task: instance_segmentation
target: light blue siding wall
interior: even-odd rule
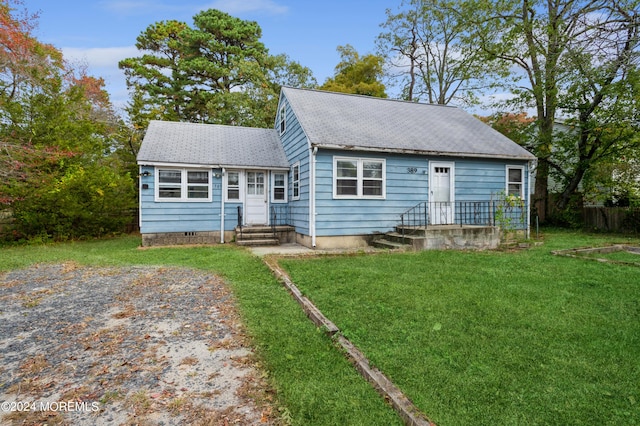
[[[494,201],[498,194],[506,190],[506,166],[525,166],[525,177],[524,188],[526,194],[528,174],[527,168],[527,162],[520,161],[500,160],[478,159],[448,159],[455,162],[455,178],[456,182],[455,201],[488,201],[493,197]]]
[[[428,201],[428,193],[429,161],[447,161],[455,163],[455,201],[488,201],[506,188],[506,165],[527,166],[527,162],[513,161],[435,157],[430,158],[414,155],[399,155],[325,150],[318,152],[316,170],[317,179],[316,190],[316,230],[318,236],[361,235],[379,232],[387,232],[399,223],[401,214],[421,202]],[[386,199],[333,199],[333,162],[334,156],[358,158],[384,158],[386,162]],[[525,178],[529,174],[525,168]],[[525,192],[528,185],[525,180]]]
[[[233,231],[238,224],[238,208],[239,206],[244,209],[243,203],[239,202],[225,202],[225,231]],[[218,198],[218,204],[220,204],[220,200]],[[218,227],[219,230],[219,224]]]
[[[320,151],[317,156],[316,215],[316,230],[318,236],[359,235],[392,230],[398,223],[401,213],[427,198],[428,178],[428,163],[424,157],[415,156],[385,155],[370,153],[359,153],[340,151]],[[386,159],[386,199],[333,199],[333,160],[334,156],[344,157]]]
[[[289,175],[288,190],[288,202],[290,214],[290,224],[296,228],[296,232],[306,235],[310,235],[309,218],[310,171],[310,153],[308,140],[303,130],[284,96],[280,99],[280,105],[278,109],[278,115],[276,119],[276,128],[279,132],[280,115],[282,106],[285,105],[286,123],[286,131],[280,136],[288,162],[292,166],[299,161],[300,167],[300,194],[299,199],[293,200],[293,174],[290,169]]]
[[[501,196],[506,194],[506,172],[507,166],[524,166],[524,186],[525,202],[529,202],[527,192],[529,181],[528,162],[519,161],[474,159],[476,160],[456,160],[456,188],[455,197],[456,201],[485,201],[492,200],[498,202]],[[514,229],[526,229],[526,208],[513,207],[502,213],[508,216]],[[505,207],[496,207],[500,209]]]
[[[214,169],[212,175],[212,202],[155,202],[155,167],[143,166],[140,172],[149,171],[152,176],[141,176],[141,184],[146,184],[149,188],[140,190],[141,218],[140,229],[141,233],[190,232],[216,231],[220,229],[220,208],[222,181],[220,177],[214,177],[215,173],[220,175],[220,169]],[[232,229],[235,224],[235,216],[230,216],[233,218],[232,223],[225,223],[225,229]],[[229,213],[230,206],[224,209]]]

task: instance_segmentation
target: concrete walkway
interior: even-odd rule
[[[261,246],[249,247],[252,253],[260,257],[268,255],[290,255],[313,254],[319,252],[296,243],[288,243],[286,244],[277,245],[269,246]]]

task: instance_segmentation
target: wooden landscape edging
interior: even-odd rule
[[[640,262],[630,262],[608,259],[606,258],[590,257],[585,254],[602,253],[600,254],[606,254],[621,251],[625,251],[637,253],[640,253],[640,248],[624,244],[613,244],[613,245],[602,247],[583,247],[551,251],[552,255],[574,258],[606,263],[633,266],[640,266]]]
[[[300,305],[307,316],[316,326],[324,330],[336,343],[359,372],[392,406],[407,426],[437,426],[408,399],[400,389],[396,386],[379,370],[371,366],[365,355],[342,334],[337,326],[332,322],[307,298],[303,295],[287,274],[279,265],[275,256],[265,256],[263,259],[265,263]]]

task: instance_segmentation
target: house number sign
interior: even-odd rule
[[[415,167],[408,167],[407,170],[408,173],[411,174],[415,174],[417,172],[417,168]]]

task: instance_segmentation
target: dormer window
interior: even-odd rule
[[[283,105],[280,110],[279,119],[279,131],[281,135],[285,132],[286,128],[286,121],[285,106]]]

